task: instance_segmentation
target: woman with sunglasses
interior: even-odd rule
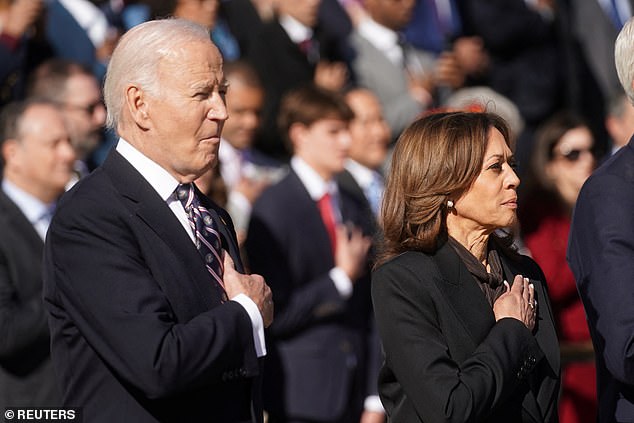
[[[542,126],[536,136],[529,170],[520,198],[519,214],[522,238],[531,255],[544,271],[547,281],[562,353],[562,394],[560,400],[560,423],[577,423],[594,422],[596,418],[596,380],[592,346],[583,306],[577,292],[574,277],[566,261],[566,250],[573,208],[582,185],[596,167],[596,160],[593,154],[594,140],[590,128],[578,117],[566,112],[553,117]]]

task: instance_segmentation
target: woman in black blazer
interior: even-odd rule
[[[382,257],[373,273],[372,290],[376,319],[386,357],[379,378],[380,395],[390,422],[557,422],[557,400],[560,378],[559,350],[544,278],[540,269],[530,258],[520,255],[511,248],[512,236],[502,230],[515,225],[519,179],[515,173],[507,125],[494,114],[453,112],[429,115],[415,122],[403,132],[396,145],[387,181],[381,215],[385,241]]]

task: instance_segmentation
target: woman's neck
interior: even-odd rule
[[[462,245],[482,263],[486,268],[487,264],[487,246],[490,232],[483,230],[478,230],[474,231],[472,230],[467,231],[454,228],[448,227],[448,234]]]

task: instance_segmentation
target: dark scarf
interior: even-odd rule
[[[493,248],[490,242],[487,246],[487,261],[491,270],[490,274],[483,264],[469,251],[460,243],[451,237],[448,237],[448,241],[451,246],[458,255],[469,271],[478,283],[487,300],[492,307],[496,299],[505,292],[505,287],[503,283],[504,277],[501,263],[498,252]]]

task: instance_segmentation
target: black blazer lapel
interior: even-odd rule
[[[554,374],[559,374],[560,362],[560,353],[558,347],[558,340],[555,328],[553,324],[554,321],[547,294],[544,289],[545,281],[535,279],[538,275],[527,275],[528,268],[518,268],[516,263],[501,255],[505,276],[511,285],[515,276],[520,274],[528,277],[535,287],[535,293],[538,304],[537,313],[537,330],[535,333],[535,337],[548,362],[549,366],[553,370]]]
[[[473,342],[473,350],[488,334],[495,321],[494,314],[483,293],[470,273],[449,244],[445,243],[434,255],[434,260],[444,278],[438,285],[461,320],[466,330],[470,335]]]
[[[103,166],[104,171],[108,174],[115,187],[127,201],[131,202],[131,207],[142,221],[164,241],[181,261],[200,293],[200,299],[204,302],[206,307],[210,308],[221,303],[222,299],[218,290],[214,289],[210,276],[195,246],[178,220],[163,200],[137,170],[114,149],[110,154]]]
[[[553,378],[546,378],[540,385],[540,391],[531,390],[533,395],[526,395],[522,407],[538,422],[545,421],[547,414],[557,413],[557,403],[549,403],[549,398],[554,398],[553,392],[559,390],[560,358],[559,345],[550,304],[544,287],[546,281],[535,279],[539,276],[535,274],[527,274],[529,269],[501,255],[505,276],[511,285],[515,275],[520,274],[527,277],[535,287],[535,294],[538,304],[537,327],[534,336],[540,348],[544,354],[547,365],[552,372]]]

